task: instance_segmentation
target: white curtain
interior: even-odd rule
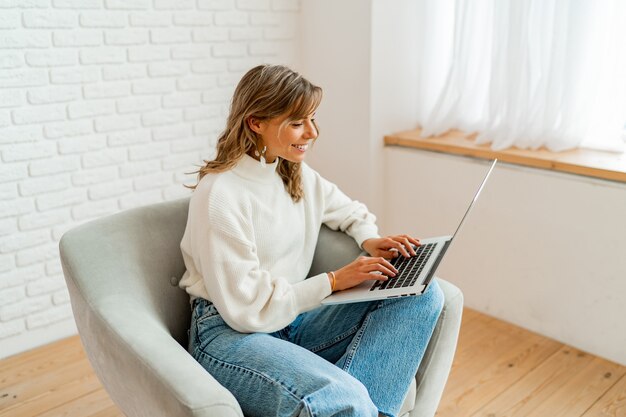
[[[459,129],[469,133],[478,132],[477,143],[491,143],[492,149],[503,149],[513,146],[526,149],[536,149],[543,146],[555,151],[584,146],[602,149],[623,151],[623,133],[626,121],[626,0],[420,0],[418,24],[420,35],[417,44],[419,54],[420,122],[423,129],[422,136],[438,135],[450,129]]]

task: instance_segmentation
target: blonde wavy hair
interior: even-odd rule
[[[220,135],[217,142],[217,154],[214,160],[204,160],[205,165],[193,173],[198,173],[198,183],[207,173],[217,173],[232,169],[245,154],[253,154],[260,146],[260,137],[248,126],[248,121],[251,117],[258,120],[265,120],[287,115],[278,132],[291,122],[310,116],[320,104],[322,96],[322,89],[314,85],[296,72],[283,65],[259,65],[249,70],[238,83],[232,99],[225,129]],[[277,171],[293,201],[298,203],[304,195],[301,180],[301,164],[292,162],[279,158]],[[314,127],[319,132],[317,124],[313,121]],[[194,189],[197,185],[187,187]]]

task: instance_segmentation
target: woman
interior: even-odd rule
[[[397,272],[387,258],[413,255],[418,239],[405,235],[379,237],[374,216],[360,203],[349,198],[302,161],[318,134],[314,116],[322,96],[322,90],[285,66],[261,65],[244,74],[234,93],[226,128],[218,140],[216,158],[199,170],[199,181],[190,200],[188,223],[180,246],[187,270],[180,284],[191,296],[193,312],[188,350],[206,370],[235,395],[246,416],[396,416],[421,359],[442,308],[443,296],[435,282],[423,296],[325,307],[319,303],[334,291],[350,288],[370,279],[384,280]],[[352,236],[369,257],[361,257],[339,269],[304,279],[310,267],[321,223]]]

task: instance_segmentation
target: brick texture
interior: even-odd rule
[[[189,191],[182,185],[195,183],[191,173],[202,160],[214,156],[214,143],[223,125],[233,87],[247,69],[264,62],[297,64],[299,0],[1,0],[0,10],[0,201],[0,359],[64,337],[73,320],[58,255],[58,242],[64,232],[86,221],[137,206],[188,196]]]

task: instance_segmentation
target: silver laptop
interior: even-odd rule
[[[420,239],[420,246],[414,248],[417,255],[407,258],[401,255],[390,261],[399,272],[395,277],[390,277],[387,281],[371,280],[366,281],[355,287],[345,290],[336,292],[321,301],[325,305],[349,303],[408,296],[417,296],[423,294],[432,280],[437,269],[453,240],[457,235],[466,218],[481,192],[496,164],[497,158],[492,163],[487,173],[459,224],[453,236],[444,236],[426,239]]]

